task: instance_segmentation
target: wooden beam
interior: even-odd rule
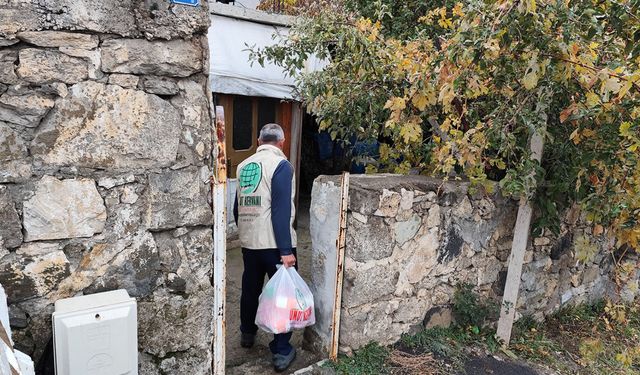
[[[496,336],[505,346],[509,345],[515,314],[521,280],[524,257],[529,239],[532,213],[532,206],[530,201],[525,197],[520,199],[518,212],[515,226],[507,276]],[[531,155],[531,159],[540,162],[544,145],[543,130],[533,134],[530,145]]]
[[[226,297],[226,237],[227,222],[226,197],[227,175],[224,108],[218,105],[215,110],[215,142],[213,150],[216,162],[215,171],[211,181],[212,199],[211,199],[214,216],[213,237],[213,254],[214,317],[213,342],[213,375],[224,375],[225,371],[226,353],[225,341],[226,333],[225,311]]]
[[[349,197],[349,180],[350,176],[348,172],[344,172],[342,177],[341,190],[341,199],[338,237],[336,245],[336,254],[337,258],[336,277],[334,299],[334,308],[332,318],[332,338],[329,356],[330,360],[335,361],[337,360],[339,344],[339,338],[341,311],[341,306],[344,268],[344,264],[346,241],[347,217],[347,212]]]
[[[303,117],[304,117],[302,106],[299,102],[294,102],[291,108],[292,113],[291,130],[291,154],[290,161],[294,167],[295,183],[295,207],[299,208],[299,197],[300,175],[301,152]]]

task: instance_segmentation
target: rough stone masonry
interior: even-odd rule
[[[122,288],[138,299],[140,374],[210,374],[211,360],[213,288],[211,284],[212,214],[207,199],[211,160],[210,106],[207,93],[208,56],[206,35],[210,19],[206,0],[198,7],[175,5],[166,0],[105,0],[0,0],[0,282],[8,293],[12,327],[17,348],[31,355],[37,361],[50,337],[53,302],[60,298]]]
[[[451,305],[456,285],[463,282],[473,285],[476,291],[499,304],[504,288],[518,202],[504,198],[497,192],[491,194],[473,191],[467,182],[444,181],[420,176],[373,176],[351,176],[347,217],[346,250],[340,333],[340,349],[348,353],[372,341],[390,345],[400,339],[403,333],[415,332],[425,326],[446,325],[451,322]],[[566,304],[592,301],[604,296],[610,284],[611,259],[601,249],[609,249],[614,245],[607,236],[595,234],[575,207],[563,217],[560,236],[547,233],[531,240],[525,258],[517,308],[518,315],[530,315],[539,319]],[[312,286],[316,303],[316,324],[313,328],[320,346],[329,346],[330,340],[335,277],[340,190],[339,178],[323,176],[314,181],[311,209],[312,263]],[[593,247],[593,256],[581,261],[577,260],[575,248],[580,244]],[[634,284],[622,291],[622,297],[633,300],[640,271]]]

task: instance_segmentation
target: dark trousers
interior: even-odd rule
[[[268,275],[270,279],[277,270],[276,265],[281,264],[280,250],[274,249],[253,250],[242,248],[244,268],[242,279],[241,308],[241,332],[252,334],[256,334],[258,329],[255,323],[259,299],[263,287],[265,275]],[[274,354],[288,355],[293,348],[289,342],[292,335],[292,332],[282,334],[274,334],[274,340],[269,343],[270,350]],[[293,249],[293,254],[297,256],[296,249]]]

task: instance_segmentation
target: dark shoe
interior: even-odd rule
[[[252,348],[255,342],[255,334],[245,333],[241,333],[241,342],[240,340],[241,347],[246,348]]]
[[[296,356],[296,349],[292,348],[291,352],[287,355],[278,354],[274,354],[272,358],[274,368],[276,372],[282,372],[286,370],[291,364],[294,360]]]

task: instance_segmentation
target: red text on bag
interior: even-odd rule
[[[292,321],[305,321],[309,319],[311,315],[312,311],[311,307],[310,307],[303,311],[301,310],[296,310],[294,309],[290,310],[289,320]]]

